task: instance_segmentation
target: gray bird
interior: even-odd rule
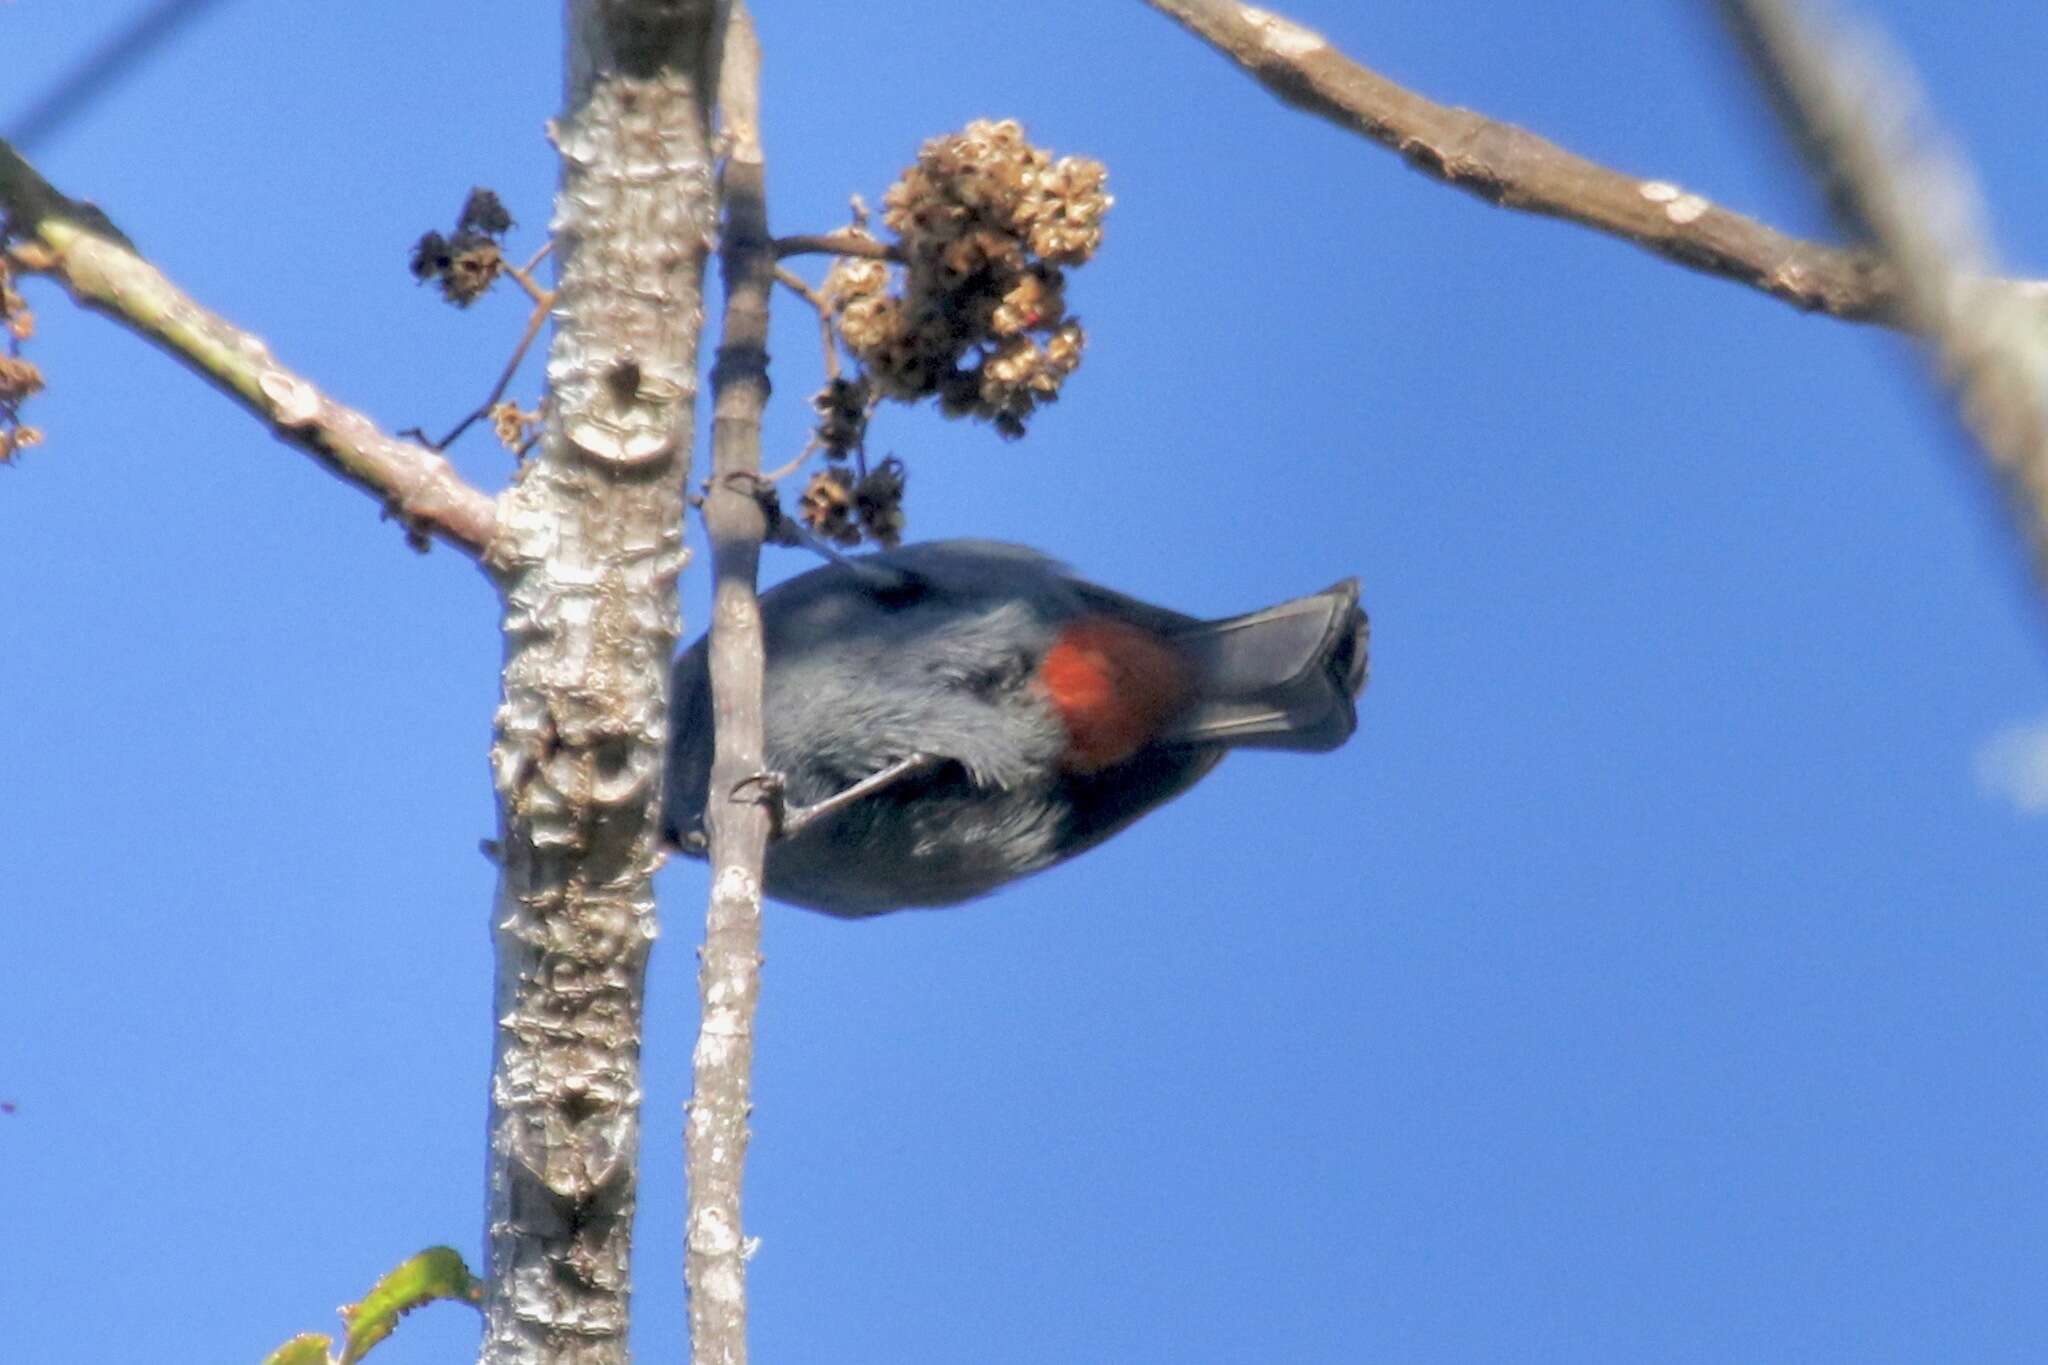
[[[1192,786],[1233,747],[1330,751],[1355,730],[1354,703],[1366,680],[1368,630],[1355,579],[1248,615],[1203,622],[1082,581],[1039,552],[1010,544],[954,539],[828,563],[763,594],[765,759],[770,772],[731,797],[773,799],[778,832],[767,848],[765,891],[780,900],[850,918],[968,900],[1089,849]],[[666,837],[685,853],[701,857],[713,738],[706,641],[700,639],[675,661],[666,801]]]

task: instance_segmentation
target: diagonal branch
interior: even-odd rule
[[[1146,0],[1151,5],[1215,47],[1285,102],[1396,151],[1423,173],[1501,206],[1572,222],[1623,238],[1676,263],[1751,286],[1792,305],[1849,320],[1899,325],[1903,304],[1898,274],[1879,256],[1792,237],[1664,181],[1638,179],[1588,160],[1523,129],[1464,109],[1437,104],[1348,59],[1319,34],[1265,10],[1231,0]]]
[[[5,142],[0,142],[0,211],[15,242],[8,250],[17,267],[56,278],[78,303],[128,327],[201,375],[264,422],[279,439],[309,454],[324,468],[377,497],[422,545],[429,533],[475,557],[482,556],[496,529],[493,499],[464,481],[447,461],[432,449],[387,435],[366,416],[331,399],[307,379],[281,366],[262,340],[201,307],[141,256],[98,210],[63,197]]]
[[[1900,281],[1902,319],[1925,340],[1965,424],[1977,438],[2032,544],[2041,583],[2048,588],[2048,345],[2038,313],[2012,289],[1986,288],[1994,256],[1981,220],[1981,202],[1965,162],[1937,144],[1905,62],[1882,51],[1872,38],[1835,23],[1805,17],[1787,0],[1714,0],[1849,231],[1871,238]]]
[[[764,643],[755,583],[766,518],[754,490],[760,472],[761,418],[769,390],[766,343],[776,257],[768,229],[758,111],[761,48],[744,0],[730,0],[718,97],[726,155],[718,180],[724,215],[720,260],[727,304],[713,377],[713,475],[704,510],[715,574],[709,653],[715,744],[707,813],[712,884],[700,970],[701,1026],[693,1060],[693,1093],[686,1129],[687,1175],[686,1268],[692,1349],[695,1365],[744,1365],[746,1358],[745,1240],[741,1218],[741,1185],[748,1138],[754,1015],[759,993],[762,874],[770,817],[765,805],[737,794],[744,781],[762,772]]]

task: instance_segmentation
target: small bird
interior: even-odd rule
[[[1325,751],[1339,747],[1356,729],[1354,703],[1366,680],[1368,631],[1355,580],[1243,616],[1205,622],[1093,585],[1031,548],[954,539],[840,560],[787,581],[761,596],[765,643],[764,725],[766,772],[725,796],[772,801],[778,819],[766,853],[765,890],[777,899],[848,918],[965,901],[1088,850],[1194,784],[1233,747]],[[706,640],[699,639],[674,664],[665,835],[681,851],[701,858],[713,741]]]

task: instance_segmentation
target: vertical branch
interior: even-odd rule
[[[761,416],[769,390],[766,343],[775,262],[768,230],[758,117],[759,43],[743,0],[732,0],[723,53],[719,95],[725,156],[719,183],[724,218],[720,255],[726,306],[714,372],[713,475],[704,513],[714,564],[715,581],[709,652],[716,744],[707,814],[712,883],[700,969],[702,1017],[694,1058],[694,1092],[686,1128],[688,1201],[686,1270],[693,1360],[698,1365],[742,1365],[747,1360],[744,1241],[740,1199],[750,1103],[753,1021],[759,990],[762,867],[769,820],[765,805],[731,796],[741,781],[762,771],[764,642],[755,584],[765,518],[753,491],[760,470]]]
[[[645,967],[655,928],[652,876],[659,863],[658,800],[666,750],[666,688],[679,625],[675,582],[683,562],[681,495],[689,474],[703,267],[714,222],[709,114],[717,34],[715,0],[570,0],[566,110],[553,130],[564,164],[554,223],[560,277],[541,446],[498,503],[498,533],[485,560],[502,594],[506,653],[492,760],[500,813],[495,1040],[489,1130],[488,1281],[482,1361],[610,1365],[627,1360],[630,1233],[635,1201]]]
[[[2048,351],[2035,298],[1991,278],[1994,262],[1977,192],[1963,158],[1938,143],[1905,63],[1884,53],[1870,36],[1808,19],[1788,0],[1715,0],[1846,227],[1871,239],[1897,275],[1903,320],[1922,339],[2033,547],[2038,586],[2048,592]]]

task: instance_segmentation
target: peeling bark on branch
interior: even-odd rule
[[[680,508],[691,456],[702,275],[714,218],[709,113],[718,32],[713,0],[571,0],[568,107],[554,134],[565,164],[555,217],[559,281],[547,422],[540,448],[499,503],[499,536],[487,561],[503,592],[507,657],[492,762],[500,804],[501,878],[495,911],[498,973],[488,1192],[489,1287],[483,1361],[609,1364],[627,1359],[630,1232],[636,1192],[644,974],[655,925],[651,878],[660,861],[657,814],[666,745],[666,683],[679,625],[675,585],[684,557]]]
[[[744,1239],[740,1187],[748,1139],[754,1018],[759,990],[762,869],[770,816],[763,803],[731,794],[763,767],[763,635],[755,585],[765,517],[752,488],[760,473],[761,417],[769,391],[766,344],[776,257],[768,229],[758,115],[759,44],[744,3],[733,0],[725,42],[720,90],[721,132],[727,151],[720,178],[723,221],[721,268],[727,301],[714,373],[713,476],[704,509],[716,574],[708,656],[716,739],[707,814],[712,885],[700,971],[701,1025],[693,1060],[693,1094],[686,1127],[687,1177],[686,1269],[694,1365],[743,1365],[747,1359]]]
[[[1148,4],[1211,44],[1283,101],[1397,152],[1425,174],[1500,206],[1560,219],[1618,236],[1676,263],[1751,286],[1796,307],[1850,320],[1903,326],[1901,282],[1896,271],[1878,255],[1794,238],[1665,181],[1630,176],[1588,160],[1521,128],[1428,100],[1351,60],[1314,32],[1269,11],[1230,0],[1147,0]],[[2018,297],[2043,286],[2006,281]]]
[[[266,424],[276,438],[306,453],[330,472],[372,494],[417,537],[431,533],[474,557],[483,554],[494,533],[496,512],[490,497],[464,481],[437,451],[384,434],[368,417],[333,400],[308,380],[279,364],[262,340],[201,307],[140,255],[97,208],[64,198],[6,144],[0,140],[0,211],[17,241],[8,252],[19,267],[57,279],[79,304],[136,332],[213,384]]]

